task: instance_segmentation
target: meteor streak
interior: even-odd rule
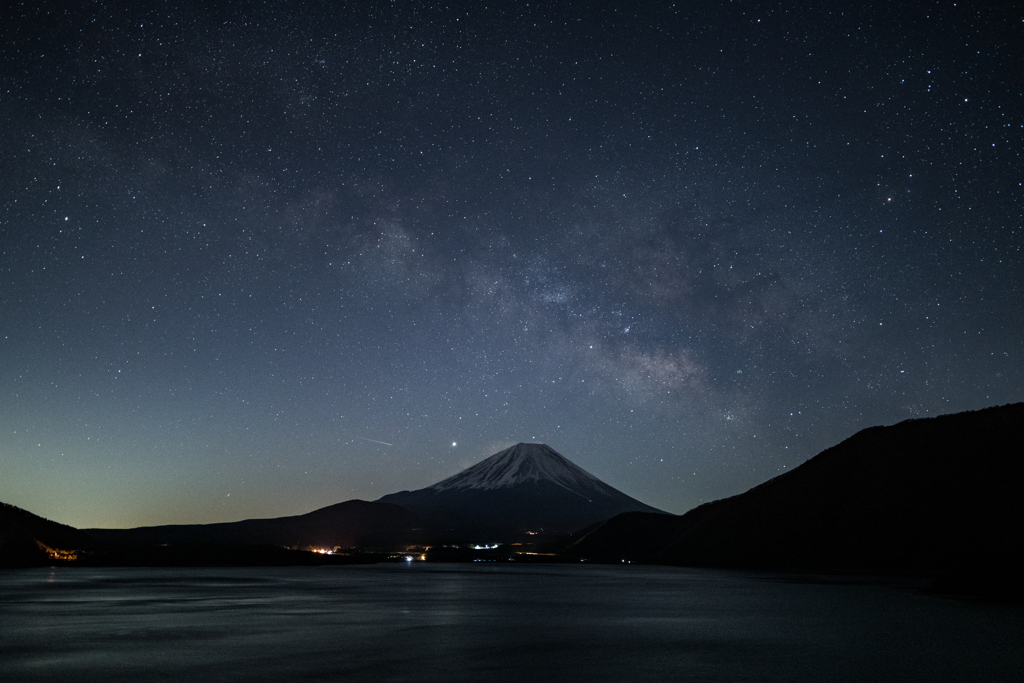
[[[361,437],[355,437],[358,439],[375,443],[383,444],[384,445],[393,446],[393,444],[385,442],[367,438]]]

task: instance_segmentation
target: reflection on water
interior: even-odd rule
[[[921,597],[903,585],[804,583],[768,580],[764,575],[649,567],[432,565],[415,564],[310,568],[150,569],[41,569],[0,571],[0,681],[19,681],[244,681],[325,680],[370,681],[652,680],[737,681],[1019,681],[1024,665],[1024,609]]]

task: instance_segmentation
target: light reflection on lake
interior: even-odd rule
[[[388,681],[636,680],[751,681],[1019,681],[1024,667],[1024,609],[917,596],[908,584],[810,583],[774,580],[768,575],[652,567],[548,565],[445,565],[416,563],[318,568],[33,569],[0,571],[0,681],[280,681],[303,680]]]

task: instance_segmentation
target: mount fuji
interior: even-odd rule
[[[662,512],[615,489],[573,463],[545,444],[519,443],[427,488],[388,494],[376,502],[396,504],[421,516],[442,539],[453,541],[510,541],[529,533],[560,534],[575,531],[623,512],[638,511],[657,513]]]

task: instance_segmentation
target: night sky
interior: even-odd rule
[[[626,494],[675,514],[764,482],[867,426],[1024,400],[1024,86],[1024,22],[1012,3],[712,3],[237,3],[32,2],[0,12],[0,500],[78,527],[208,522],[298,514],[338,502],[427,486],[519,440],[543,442]]]

